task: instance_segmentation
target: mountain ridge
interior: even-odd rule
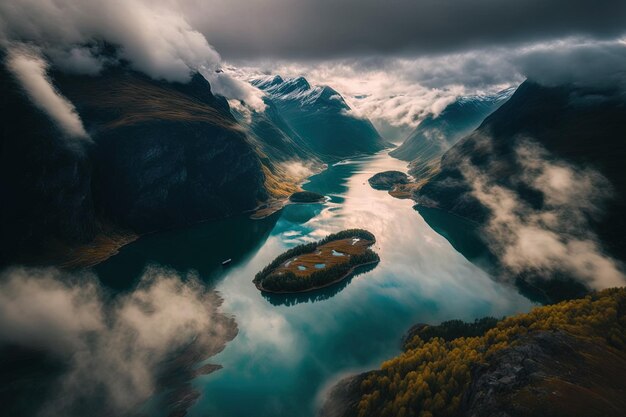
[[[272,103],[292,130],[296,132],[301,144],[310,149],[325,162],[331,162],[361,154],[374,153],[392,145],[383,139],[369,120],[353,117],[350,113],[351,109],[340,94],[329,86],[312,86],[304,77],[290,78],[285,78],[278,76],[267,76],[250,80],[251,84],[266,93],[266,100]]]

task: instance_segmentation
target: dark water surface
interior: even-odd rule
[[[191,417],[215,416],[222,417],[240,416],[271,417],[314,416],[328,388],[340,378],[351,373],[379,367],[381,362],[399,352],[401,337],[410,326],[418,322],[436,323],[453,318],[469,320],[487,315],[500,316],[529,310],[532,304],[510,287],[498,284],[454,249],[446,239],[429,227],[410,201],[394,199],[384,191],[373,190],[366,181],[373,174],[387,170],[405,171],[405,163],[382,154],[343,162],[310,179],[304,188],[332,197],[326,204],[292,205],[266,219],[256,221],[241,217],[197,225],[186,229],[147,236],[124,248],[121,253],[97,268],[102,279],[112,286],[121,288],[140,274],[147,264],[167,266],[183,273],[196,271],[203,280],[214,285],[224,299],[223,312],[235,316],[240,334],[209,362],[224,365],[220,371],[193,380],[202,394],[201,400],[188,412]],[[298,244],[319,239],[330,233],[353,227],[364,228],[376,234],[377,242],[373,249],[379,253],[381,261],[375,268],[366,268],[357,275],[335,286],[310,294],[269,296],[261,294],[252,283],[253,276],[281,252]],[[457,219],[451,219],[446,229],[468,227]],[[445,213],[428,213],[436,216],[439,224],[446,223]],[[221,267],[221,260],[234,259],[228,268]],[[459,244],[471,246],[473,242],[464,240]]]

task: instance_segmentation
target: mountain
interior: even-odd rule
[[[296,160],[306,161],[307,160],[316,160],[317,158],[313,150],[308,147],[305,142],[294,130],[290,128],[273,102],[267,100],[265,112],[253,112],[249,125],[249,130],[264,153],[274,161],[281,162]]]
[[[414,193],[413,197],[421,206],[438,208],[468,219],[483,227],[489,225],[491,235],[482,238],[491,247],[500,240],[514,241],[515,220],[526,222],[523,226],[536,224],[539,229],[555,234],[561,243],[576,240],[590,242],[598,246],[597,252],[605,252],[619,260],[626,261],[626,220],[623,215],[626,208],[626,135],[626,100],[620,89],[596,88],[566,85],[548,87],[526,80],[509,100],[493,113],[473,132],[459,141],[442,156],[440,170]],[[504,206],[514,217],[505,222],[501,216],[497,227],[509,230],[508,235],[497,236],[493,229],[493,215],[500,215],[502,210],[494,207],[513,201],[515,205]],[[534,281],[538,278],[561,279],[564,275],[534,268],[523,280]],[[563,285],[548,290],[542,289],[551,301],[563,299]],[[500,196],[487,201],[496,192]],[[561,193],[562,186],[567,188],[566,194]],[[541,285],[547,285],[547,281],[540,279]]]
[[[96,226],[96,212],[93,201],[91,177],[93,168],[90,156],[90,146],[84,147],[62,140],[63,134],[49,119],[45,114],[33,105],[4,65],[0,65],[0,87],[2,94],[0,101],[0,124],[2,131],[0,138],[0,200],[0,263],[16,260],[17,256],[25,253],[38,254],[42,252],[48,238],[65,242],[84,243],[94,238]]]
[[[602,291],[583,298],[537,308],[530,312],[499,320],[488,318],[469,323],[454,320],[433,326],[419,325],[409,332],[400,355],[384,362],[381,369],[345,379],[333,388],[321,413],[321,417],[388,416],[461,416],[465,417],[498,416],[518,417],[533,416],[559,417],[586,416],[622,416],[626,402],[623,394],[626,387],[626,290],[621,288]]]
[[[520,138],[527,137],[540,144],[552,155],[581,167],[593,167],[608,179],[614,191],[614,197],[606,208],[607,215],[598,225],[598,230],[613,252],[622,259],[626,259],[626,242],[623,238],[626,227],[626,221],[621,214],[626,206],[626,167],[623,163],[626,158],[626,101],[620,91],[582,88],[571,86],[545,87],[526,80],[508,101],[483,121],[480,127],[457,143],[441,159],[441,172],[422,187],[418,194],[419,201],[427,201],[443,209],[478,222],[484,222],[489,212],[470,194],[470,187],[460,170],[461,163],[467,163],[484,172],[499,183],[517,189],[512,178],[521,173],[522,167],[514,160],[515,148]],[[530,200],[536,197],[527,190],[516,190],[521,199]],[[489,138],[489,144],[485,145],[485,138]]]
[[[289,127],[274,104],[270,100],[265,100],[266,106],[265,110],[260,112],[249,109],[244,105],[231,108],[231,111],[241,125],[246,129],[249,140],[255,147],[258,154],[262,161],[266,176],[266,185],[275,197],[286,197],[299,190],[298,185],[313,173],[318,171],[323,167],[323,163],[313,150],[309,148],[299,135]]]
[[[350,108],[338,92],[328,86],[311,86],[304,77],[285,79],[279,76],[271,76],[253,80],[252,84],[266,93],[266,100],[280,115],[290,130],[298,134],[295,138],[300,146],[310,149],[324,161],[331,161],[361,154],[373,153],[381,150],[390,145],[384,140],[368,120],[355,117],[350,114]]]
[[[50,74],[56,88],[73,103],[92,141],[66,138],[42,111],[31,103],[21,87],[3,65],[0,70],[2,143],[0,158],[0,192],[3,202],[0,212],[2,262],[17,261],[22,257],[39,259],[55,247],[66,248],[91,242],[109,224],[138,233],[169,228],[202,220],[227,216],[254,208],[269,197],[266,169],[244,129],[234,118],[225,99],[212,94],[208,82],[197,73],[188,84],[157,81],[123,67],[110,68],[96,76],[67,75],[53,70]]]
[[[23,88],[3,63],[0,69],[0,85],[4,94],[0,103],[2,133],[0,194],[5,202],[0,209],[1,263],[58,260],[75,264],[74,260],[65,258],[86,256],[89,264],[96,258],[101,259],[138,234],[175,227],[203,220],[220,218],[267,206],[268,210],[297,190],[304,179],[322,167],[323,162],[380,150],[387,145],[369,121],[348,116],[349,107],[337,92],[327,87],[311,87],[304,78],[283,80],[279,77],[255,83],[267,93],[265,111],[257,112],[242,106],[231,107],[225,98],[214,95],[204,77],[196,73],[187,84],[152,79],[121,64],[94,75],[67,74],[52,67],[48,72],[54,88],[73,104],[91,139],[67,138],[55,123],[31,101]]]
[[[428,115],[419,125],[405,140],[399,147],[391,151],[390,155],[400,160],[411,161],[410,171],[413,176],[419,177],[427,173],[432,166],[437,164],[441,156],[460,139],[479,126],[484,119],[513,95],[514,89],[510,88],[492,95],[462,96],[450,104],[438,116]]]
[[[253,147],[248,142],[245,132],[230,113],[226,100],[211,93],[209,84],[200,74],[195,74],[189,83],[183,84],[156,81],[133,71],[110,70],[97,77],[54,74],[55,81],[64,95],[75,105],[96,145],[93,152],[94,170],[95,200],[111,220],[120,225],[142,232],[180,225],[203,219],[218,218],[253,208],[267,198],[261,162]]]

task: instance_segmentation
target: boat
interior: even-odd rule
[[[230,258],[228,259],[227,259],[223,261],[222,261],[221,265],[222,263],[222,266],[225,266],[231,263],[232,261],[232,259]]]

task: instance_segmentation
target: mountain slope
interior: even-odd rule
[[[0,264],[17,260],[25,254],[41,254],[48,238],[65,242],[84,243],[94,238],[96,225],[91,181],[92,165],[89,155],[90,146],[77,146],[64,140],[62,132],[49,120],[48,116],[33,105],[4,65],[0,65],[0,89],[2,93],[0,99],[0,201]]]
[[[126,227],[142,232],[189,223],[198,220],[222,217],[253,208],[267,197],[264,187],[264,177],[258,156],[248,142],[244,131],[232,116],[225,100],[211,94],[209,83],[197,73],[188,84],[159,82],[132,71],[111,70],[96,77],[54,75],[61,91],[73,102],[96,143],[93,155],[95,197],[98,205],[111,220]]]
[[[291,79],[284,79],[278,76],[255,79],[251,83],[266,93],[266,100],[273,105],[290,129],[298,135],[296,139],[302,147],[310,149],[325,162],[366,153],[373,153],[389,146],[379,134],[371,123],[367,120],[356,118],[348,114],[350,108],[338,92],[329,87],[312,86],[302,77]]]
[[[546,87],[527,81],[522,84],[508,101],[486,119],[479,128],[452,147],[441,159],[441,172],[428,181],[417,193],[416,200],[423,204],[437,207],[483,224],[488,219],[490,212],[473,194],[467,171],[478,172],[488,180],[512,191],[516,197],[538,210],[545,206],[548,195],[537,192],[524,183],[525,168],[519,161],[519,146],[527,139],[543,147],[547,152],[546,161],[560,160],[573,164],[579,172],[586,167],[594,169],[608,179],[610,186],[600,188],[605,191],[612,190],[612,196],[605,205],[604,214],[592,216],[590,220],[592,227],[611,254],[626,261],[626,241],[622,238],[626,232],[626,221],[622,214],[626,208],[626,168],[623,163],[626,158],[626,100],[619,90],[601,90],[570,86]]]
[[[230,109],[240,124],[245,127],[250,141],[255,147],[263,165],[266,176],[266,186],[273,197],[284,198],[299,190],[299,184],[314,172],[322,168],[323,164],[313,151],[305,143],[287,124],[271,101],[266,100],[266,109],[261,112],[254,111],[244,107],[240,109],[236,107]]]
[[[478,127],[483,120],[513,95],[514,89],[507,89],[493,95],[473,96],[461,97],[450,104],[437,116],[429,115],[420,124],[405,140],[399,147],[390,152],[391,156],[401,160],[410,161],[416,160],[425,161],[440,157],[448,148],[456,143],[459,139]]]
[[[250,210],[268,198],[265,169],[254,146],[249,142],[244,128],[232,117],[226,99],[212,95],[208,82],[197,73],[187,85],[157,81],[123,67],[109,69],[97,76],[66,75],[58,72],[50,73],[57,89],[74,104],[93,141],[66,139],[45,114],[32,104],[20,86],[3,65],[0,79],[3,89],[1,121],[3,128],[1,155],[2,174],[0,189],[4,203],[0,211],[2,234],[2,262],[17,262],[24,256],[39,259],[53,246],[71,247],[89,242],[101,231],[101,224],[113,224],[138,233],[168,228],[201,220],[222,217]]]
[[[460,321],[445,322],[437,326],[422,325],[410,332],[402,354],[383,363],[381,369],[344,380],[333,389],[321,413],[322,417],[385,416],[421,417],[466,416],[552,417],[581,416],[622,416],[625,405],[626,373],[626,289],[620,288],[607,290],[579,299],[537,308],[526,314],[515,315],[485,327],[483,320],[463,325]]]

